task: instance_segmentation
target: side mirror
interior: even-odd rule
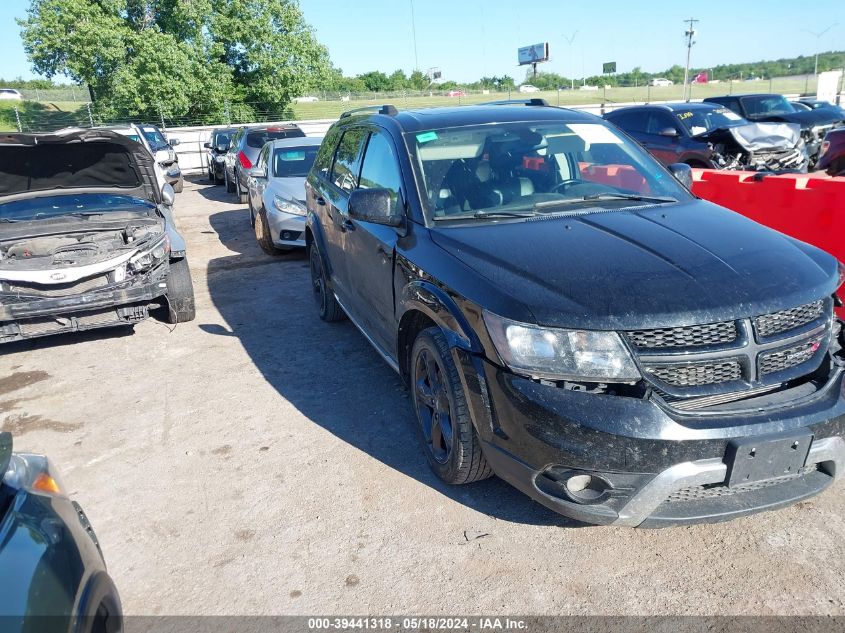
[[[175,202],[175,191],[173,187],[169,183],[165,183],[162,188],[162,202],[168,206],[172,206]]]
[[[211,143],[209,142],[205,142],[203,145],[204,148],[207,149],[211,149],[212,147]]]
[[[658,133],[658,135],[665,137],[675,138],[679,136],[678,132],[675,128],[669,127],[661,129]]]
[[[398,227],[404,225],[404,216],[395,209],[392,193],[389,189],[375,188],[371,189],[355,189],[350,195],[347,208],[350,218],[387,226]]]
[[[178,139],[168,139],[168,142],[171,147],[174,147],[180,144],[180,140]]]
[[[691,190],[693,185],[692,167],[684,163],[673,163],[668,166],[668,169],[677,180],[688,189]]]
[[[247,176],[255,178],[267,178],[267,170],[264,168],[256,167],[247,170]]]

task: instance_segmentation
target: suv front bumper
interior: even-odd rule
[[[843,394],[844,370],[835,368],[826,385],[812,397],[798,404],[765,411],[750,410],[741,414],[687,414],[668,409],[651,400],[573,391],[528,380],[461,352],[456,352],[471,412],[483,443],[485,456],[496,474],[529,496],[562,515],[590,524],[656,527],[678,524],[719,521],[788,505],[819,493],[845,472],[845,398]],[[772,435],[803,435],[812,440],[803,467],[787,475],[729,485],[732,443],[771,439]],[[570,492],[567,481],[575,476],[589,476],[601,493],[582,494]],[[484,376],[479,381],[479,362]]]

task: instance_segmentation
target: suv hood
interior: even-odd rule
[[[67,129],[55,133],[35,134],[0,134],[0,202],[60,193],[112,192],[145,199],[156,204],[161,203],[161,193],[157,183],[153,159],[142,145],[115,132],[104,130]]]
[[[837,262],[832,256],[710,203],[696,200],[667,206],[644,206],[565,217],[541,217],[524,221],[502,221],[431,229],[432,238],[438,245],[487,280],[492,288],[531,312],[539,325],[593,329],[631,329],[711,322],[758,315],[801,305],[833,294],[838,280]],[[515,307],[513,313],[500,316],[518,319],[524,311]]]
[[[769,115],[749,116],[748,118],[754,121],[768,121],[794,123],[799,124],[802,129],[835,124],[843,120],[835,111],[820,109],[815,110]]]

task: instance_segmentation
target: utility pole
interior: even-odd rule
[[[802,29],[805,31],[815,36],[817,40],[815,58],[814,71],[814,75],[818,76],[818,58],[819,54],[820,38],[833,28],[839,24],[837,23],[833,23],[823,30],[819,32],[811,31],[807,29]]]
[[[417,70],[419,69],[417,46],[416,34],[415,21],[414,4],[413,0],[410,0],[411,16],[412,35],[414,50],[415,60],[415,64],[414,69]]]
[[[689,24],[689,27],[685,33],[687,40],[687,54],[684,78],[683,99],[685,102],[687,99],[689,80],[689,73],[691,50],[692,45],[695,43],[693,38],[696,34],[694,26],[699,20],[692,18],[683,21]]]
[[[568,42],[569,46],[569,53],[570,67],[572,72],[571,81],[571,90],[574,90],[574,61],[572,53],[572,46],[573,42],[578,33],[577,29],[571,36],[567,36],[563,34],[564,39]]]

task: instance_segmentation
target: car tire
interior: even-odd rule
[[[239,175],[235,174],[235,180],[236,194],[240,203],[247,203],[248,192],[246,192],[241,188]]]
[[[179,180],[177,181],[173,187],[175,193],[182,193],[184,188],[184,177],[180,176]]]
[[[278,256],[283,254],[289,250],[280,248],[274,245],[270,231],[265,211],[263,209],[258,212],[257,216],[253,215],[253,224],[256,240],[264,253],[273,256]],[[252,216],[252,209],[250,209],[251,213]]]
[[[227,171],[224,167],[224,179],[226,187],[226,192],[231,193],[235,191],[234,185],[233,184],[229,178],[228,173],[228,169]]]
[[[317,303],[321,320],[328,322],[334,322],[343,320],[346,316],[327,284],[325,270],[321,256],[316,246],[312,243],[309,247],[309,261],[311,273],[312,288],[316,303]]]
[[[482,452],[481,444],[469,415],[467,401],[448,343],[441,329],[437,327],[431,327],[424,330],[417,336],[412,349],[410,367],[411,393],[424,452],[431,468],[440,479],[449,484],[467,484],[490,477],[493,473]]]
[[[170,261],[170,270],[166,281],[167,287],[166,295],[168,306],[167,322],[173,324],[192,321],[196,316],[194,290],[187,258]]]

